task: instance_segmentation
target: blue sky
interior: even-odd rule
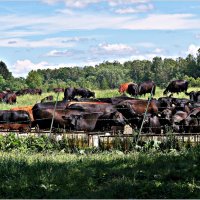
[[[40,69],[80,66],[94,65],[107,60],[110,61],[116,60],[122,63],[129,60],[140,59],[147,59],[152,60],[153,57],[158,56],[170,58],[185,57],[190,53],[196,55],[197,51],[200,46],[200,0],[135,0],[0,0],[0,60],[4,61],[15,77],[26,77],[29,71]]]

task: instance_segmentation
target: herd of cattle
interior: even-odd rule
[[[144,95],[147,93],[155,94],[156,86],[153,81],[149,81],[137,84],[133,83],[125,83],[120,85],[119,91],[123,95],[110,98],[95,98],[95,93],[87,89],[81,88],[75,88],[69,87],[64,90],[62,89],[54,92],[64,92],[64,97],[62,101],[54,102],[50,99],[52,101],[37,103],[32,106],[20,107],[16,107],[9,110],[4,110],[0,111],[0,128],[10,130],[29,131],[33,128],[46,129],[50,129],[52,124],[55,131],[57,128],[66,130],[77,131],[100,131],[123,130],[126,124],[130,125],[133,129],[137,131],[141,129],[141,125],[143,124],[142,133],[153,133],[158,134],[165,133],[170,130],[174,132],[183,133],[196,133],[200,132],[200,91],[187,92],[188,86],[188,82],[184,80],[175,80],[170,83],[164,91],[164,95],[171,93],[169,96],[164,96],[157,99],[153,98],[146,100],[137,98],[138,95]],[[171,94],[183,92],[190,97],[188,98],[174,98]],[[129,94],[134,97],[125,96],[125,93]],[[19,93],[14,94],[19,95]]]

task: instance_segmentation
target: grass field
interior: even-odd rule
[[[55,101],[56,100],[58,96],[58,100],[62,100],[65,94],[61,93],[59,95],[52,92],[48,92],[50,93],[44,93],[40,96],[41,95],[26,95],[17,97],[17,103],[12,105],[10,105],[3,103],[0,104],[0,110],[4,110],[9,109],[13,107],[19,106],[23,106],[34,105],[39,102],[45,97],[51,95],[53,95]],[[119,96],[120,94],[117,89],[112,89],[114,90],[94,90],[95,93],[97,98],[102,98]],[[154,98],[158,98],[162,96],[163,96],[163,92],[164,90],[157,87],[156,89],[156,93],[154,97]],[[190,98],[183,93],[179,93],[179,95],[175,94],[174,93],[173,97],[182,98]],[[194,88],[190,87],[188,90],[188,92],[193,91],[199,91],[200,89],[200,88]],[[147,98],[151,95],[149,94],[145,95],[147,96],[142,96],[138,98],[145,99],[149,99]],[[129,94],[128,96],[130,96]]]
[[[55,199],[59,198],[68,199],[80,198],[83,199],[90,198],[95,199],[104,198],[108,199],[141,198],[158,198],[162,199],[167,198],[176,199],[189,198],[200,198],[200,177],[199,173],[200,167],[199,161],[200,155],[200,148],[186,150],[179,152],[172,151],[168,153],[154,152],[143,153],[135,152],[124,154],[121,152],[107,152],[96,154],[90,154],[88,155],[56,153],[48,154],[30,154],[8,153],[0,153],[0,198],[32,198],[36,199],[43,198],[51,198]]]

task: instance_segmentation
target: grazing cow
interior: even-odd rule
[[[27,130],[30,131],[31,123],[30,117],[28,112],[21,110],[14,111],[8,110],[1,110],[0,113],[0,127],[1,129],[14,130],[19,130],[20,132],[27,131]]]
[[[180,133],[184,132],[184,130],[182,125],[182,121],[186,119],[188,115],[188,113],[186,112],[181,111],[177,111],[172,117],[172,128],[174,132],[176,132]]]
[[[174,104],[173,110],[173,114],[178,111],[183,111],[189,113],[191,109],[190,108],[190,100],[185,98],[172,98],[172,107]]]
[[[138,86],[138,95],[146,95],[146,93],[150,93],[151,95],[151,91],[153,95],[155,95],[156,85],[153,81],[144,81],[146,82],[139,83]]]
[[[160,97],[159,99],[158,97],[159,107],[159,111],[161,112],[166,109],[171,109],[172,107],[172,97]]]
[[[126,100],[122,101],[115,106],[119,112],[121,112],[123,115],[132,126],[133,128],[137,128],[140,127],[141,121],[146,110],[148,103],[148,101],[147,100],[135,99],[133,100]],[[148,107],[147,113],[154,114],[158,114],[158,110],[157,101],[155,100],[151,100]]]
[[[73,118],[71,114],[67,116],[67,115],[63,118],[66,119],[71,119],[75,130],[92,131],[96,130],[99,131],[111,130],[112,125],[113,126],[124,126],[125,124],[124,118],[122,114],[116,110],[112,104],[101,102],[74,102],[67,107],[67,110],[76,111],[77,111],[81,112],[76,115],[73,114]],[[94,121],[93,122],[92,124],[88,122],[89,119]],[[90,114],[91,114],[94,118],[93,120]]]
[[[10,110],[15,111],[22,110],[28,112],[30,117],[31,122],[35,121],[34,120],[32,110],[33,106],[21,106],[19,107],[15,107],[10,109]]]
[[[175,80],[171,82],[170,82],[166,89],[164,90],[163,94],[166,95],[167,95],[168,92],[172,93],[176,93],[178,94],[180,92],[187,92],[189,82],[188,84],[188,81],[184,80]]]
[[[138,94],[138,85],[134,83],[132,83],[128,85],[127,92],[129,94],[132,96],[137,96]]]
[[[54,96],[50,95],[46,97],[41,100],[41,103],[48,101],[53,101],[53,97]]]
[[[9,93],[5,94],[5,95],[3,99],[4,102],[8,104],[12,104],[17,102],[16,101],[17,98],[15,93]]]
[[[199,133],[200,131],[200,108],[194,108],[188,115],[185,119],[182,120],[182,125],[185,133]]]
[[[5,92],[0,92],[0,102],[3,102],[3,100],[6,94]]]
[[[76,93],[75,92],[75,88],[69,87],[67,88],[65,88],[64,93],[64,99],[62,100],[73,100],[75,97]]]
[[[128,85],[132,83],[133,82],[126,82],[128,83],[124,83],[119,86],[119,91],[118,89],[119,93],[125,93],[127,91],[128,87]]]
[[[188,93],[186,92],[184,93],[190,97],[190,101],[193,103],[196,102],[200,102],[200,91],[195,91],[197,92],[193,91],[192,91]]]
[[[169,132],[168,131],[172,124],[172,109],[168,108],[165,109],[161,111],[163,112],[159,113],[159,119],[161,126],[163,130],[163,133]]]
[[[41,89],[37,89],[25,88],[27,89],[18,90],[15,94],[18,96],[28,94],[35,95],[36,94],[41,95],[42,94],[42,90]]]
[[[81,98],[86,98],[95,97],[95,93],[87,89],[81,88],[73,88],[69,87],[65,89],[64,94],[64,100],[74,100],[75,98],[75,96],[81,96]]]
[[[56,93],[64,92],[64,88],[53,88],[53,91]]]
[[[81,96],[81,98],[88,98],[92,97],[95,98],[95,93],[87,89],[81,88],[75,88],[75,96]]]
[[[161,134],[161,124],[158,116],[153,114],[154,115],[150,114],[147,114],[145,120],[144,119],[144,124],[142,130],[143,133],[150,133]],[[139,124],[140,126],[142,125],[140,124]],[[143,118],[142,119],[143,121]]]
[[[50,128],[53,116],[54,115],[54,120],[53,127],[58,128],[70,128],[66,126],[68,126],[62,117],[63,116],[64,116],[66,112],[65,110],[66,106],[67,108],[68,102],[64,101],[58,101],[56,105],[56,110],[55,107],[55,103],[57,102],[52,102],[38,103],[33,106],[32,110],[34,121],[32,124],[37,127],[41,129],[48,129]],[[55,113],[54,114],[54,109],[55,109]]]
[[[127,110],[134,115],[135,114],[140,114],[140,115],[145,113],[147,107],[148,101],[149,100],[135,99],[132,100],[126,100],[122,101],[116,105],[117,110],[123,114],[127,115],[125,113]],[[151,100],[149,104],[147,112],[149,113],[156,114],[158,113],[158,108],[157,101],[155,100]]]
[[[76,99],[76,101],[81,102],[99,102],[110,103],[114,105],[115,105],[121,102],[121,101],[128,100],[132,100],[136,98],[132,98],[125,95],[120,95],[122,96],[118,96],[110,98],[102,98],[88,99],[84,98],[78,99]]]

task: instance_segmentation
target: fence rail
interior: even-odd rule
[[[100,147],[100,146],[106,149],[112,148],[117,139],[125,145],[125,149],[128,144],[128,143],[133,142],[137,138],[137,134],[118,134],[112,135],[112,133],[110,132],[95,132],[73,131],[68,131],[70,132],[56,133],[55,135],[53,132],[51,137],[58,141],[64,138],[69,139],[74,141],[74,145],[75,145],[81,148],[82,147]],[[141,134],[139,140],[144,142],[153,141],[158,141],[162,142],[168,140],[171,136],[175,139],[182,143],[186,143],[188,142],[194,145],[200,144],[200,133],[174,133],[170,134]],[[18,137],[22,137],[33,136],[39,137],[43,135],[49,136],[49,129],[48,131],[36,132],[37,131],[24,133],[22,134],[17,131],[4,131],[0,130],[0,134],[4,135],[4,136],[9,134],[10,133],[15,133]]]

